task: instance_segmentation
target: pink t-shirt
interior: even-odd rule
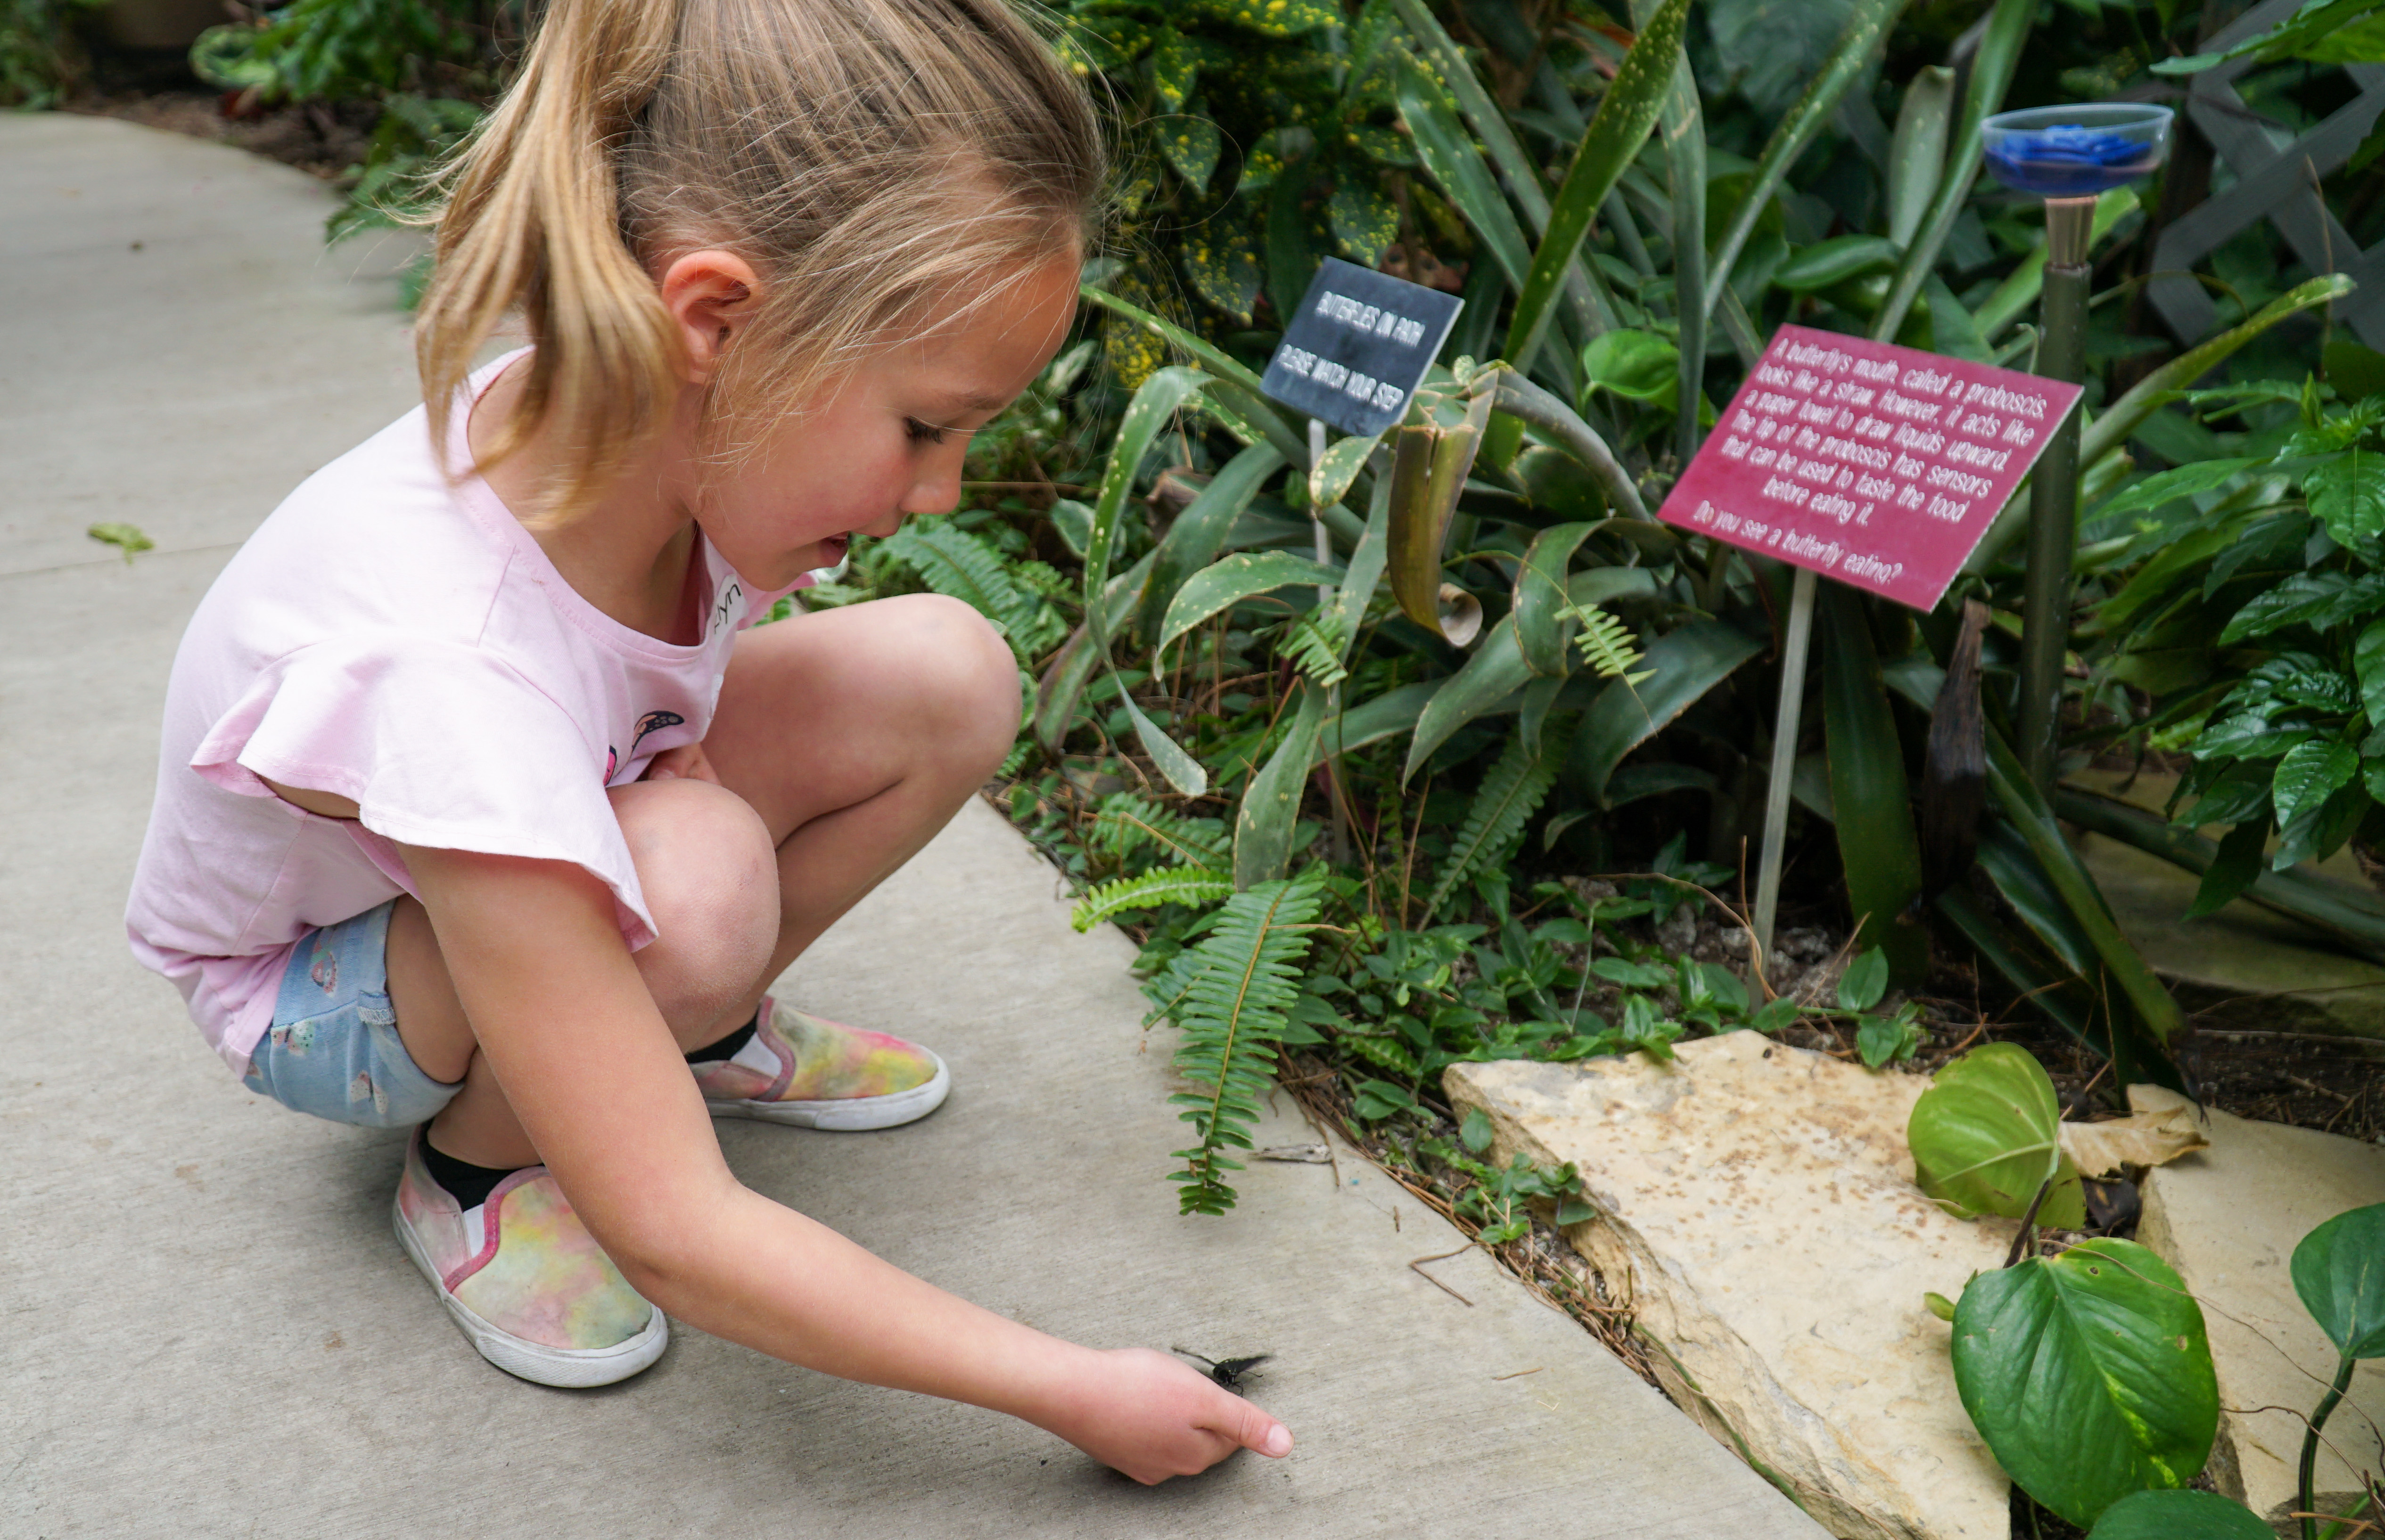
[[[620,625],[583,600],[479,476],[451,482],[434,454],[420,407],[303,482],[243,546],[206,593],[180,645],[169,685],[157,790],[126,915],[134,956],[178,985],[206,1037],[238,1074],[270,1021],[290,949],[304,936],[412,890],[393,842],[576,863],[607,883],[632,950],[656,934],[606,789],[636,780],[656,753],[706,736],[736,634],[780,595],[753,592],[699,534],[695,556],[710,609],[703,641],[675,646]],[[355,800],[358,823],[317,817],[276,797],[259,777]],[[456,412],[448,453],[462,464],[465,412]],[[474,401],[510,356],[478,372],[468,388]]]

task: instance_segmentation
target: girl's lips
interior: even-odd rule
[[[818,549],[823,558],[819,565],[823,566],[832,566],[843,560],[850,545],[851,536],[847,533],[828,538],[818,542]]]

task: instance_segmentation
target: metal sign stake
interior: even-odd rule
[[[1806,567],[1794,568],[1794,578],[1781,659],[1781,677],[1768,781],[1753,923],[1760,958],[1767,968],[1772,954],[1776,913],[1799,732],[1813,615],[1817,589],[1817,575]]]

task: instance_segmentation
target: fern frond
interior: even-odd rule
[[[1279,644],[1280,653],[1292,659],[1297,668],[1318,687],[1330,689],[1349,677],[1340,659],[1343,637],[1337,613],[1320,609],[1292,625]]]
[[[1022,662],[1030,663],[1066,632],[1066,624],[1049,603],[1015,578],[1004,555],[983,538],[944,523],[908,526],[882,544],[887,553],[912,568],[932,590],[972,605],[1002,632]]]
[[[1230,849],[1219,820],[1192,817],[1149,802],[1132,792],[1118,792],[1105,801],[1087,842],[1094,849],[1123,860],[1147,845],[1157,846],[1166,861],[1222,870],[1230,861]]]
[[[1341,1047],[1385,1070],[1404,1076],[1412,1082],[1419,1080],[1424,1073],[1422,1067],[1406,1047],[1389,1037],[1345,1033],[1336,1039]]]
[[[1628,689],[1653,677],[1655,671],[1639,668],[1646,660],[1629,629],[1617,617],[1601,608],[1569,604],[1567,611],[1580,626],[1576,640],[1587,664],[1602,677],[1622,679]]]
[[[1504,861],[1520,840],[1526,826],[1554,785],[1559,764],[1556,754],[1529,755],[1521,733],[1510,736],[1505,751],[1484,778],[1453,843],[1427,904],[1428,915],[1437,915],[1452,894],[1474,875]]]
[[[1187,1166],[1170,1178],[1180,1184],[1180,1211],[1218,1214],[1234,1205],[1237,1197],[1221,1174],[1242,1168],[1224,1153],[1230,1148],[1248,1149],[1288,1013],[1297,1000],[1301,964],[1310,946],[1307,929],[1318,912],[1324,894],[1323,871],[1315,868],[1298,877],[1258,885],[1229,898],[1198,944],[1177,956],[1146,990],[1182,1034],[1173,1062],[1177,1073],[1200,1089],[1170,1098],[1197,1136],[1194,1147],[1174,1152]]]
[[[1088,888],[1072,912],[1071,924],[1078,932],[1084,932],[1122,912],[1156,909],[1168,904],[1207,904],[1227,898],[1234,892],[1231,878],[1199,866],[1179,865],[1153,869],[1135,876],[1114,879]]]

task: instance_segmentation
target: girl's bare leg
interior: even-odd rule
[[[741,637],[704,750],[722,786],[689,779],[643,782],[611,793],[660,938],[634,955],[642,976],[683,1049],[713,1042],[750,1018],[766,987],[818,935],[927,842],[992,773],[1014,739],[1021,697],[1010,652],[970,608],[937,596],[915,596],[807,616]],[[387,972],[402,1039],[425,1074],[466,1086],[431,1124],[441,1149],[460,1160],[500,1168],[539,1160],[476,1046],[421,905],[404,898],[391,921]]]

